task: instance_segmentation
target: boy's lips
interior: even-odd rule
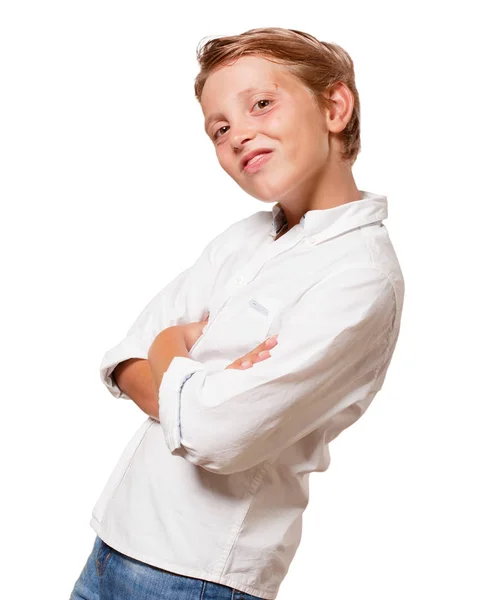
[[[269,152],[267,153],[262,153],[257,155],[249,162],[247,164],[244,169],[244,172],[247,173],[253,174],[259,171],[270,160],[273,155],[273,152]]]
[[[240,161],[240,164],[241,170],[245,170],[248,162],[253,158],[261,154],[271,153],[273,150],[269,148],[259,148],[249,152],[242,157]]]

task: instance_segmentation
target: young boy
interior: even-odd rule
[[[382,386],[398,339],[404,294],[404,279],[384,222],[387,217],[387,197],[357,189],[351,169],[360,149],[359,101],[351,58],[342,48],[293,29],[265,28],[208,41],[197,55],[201,68],[194,87],[205,118],[205,129],[223,169],[250,195],[274,206],[232,224],[208,244],[195,263],[166,286],[143,310],[123,340],[105,354],[101,367],[102,380],[114,397],[132,399],[149,417],[129,442],[93,510],[91,525],[97,534],[93,550],[72,594],[74,598],[230,600],[244,598],[275,599],[301,539],[302,515],[308,503],[309,473],[328,469],[330,458],[328,444],[362,415]]]

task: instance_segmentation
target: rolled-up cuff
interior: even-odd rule
[[[198,371],[204,371],[205,367],[201,362],[182,356],[177,356],[172,359],[166,372],[164,372],[159,389],[158,397],[160,422],[164,431],[166,443],[172,454],[181,454],[180,450],[182,437],[181,426],[180,412],[181,398],[181,392],[184,385],[191,376]]]
[[[106,352],[102,360],[100,367],[100,377],[102,381],[111,394],[117,398],[121,398],[131,400],[116,384],[112,375],[115,368],[119,363],[132,358],[148,359],[148,343],[136,336],[128,336],[117,345]]]

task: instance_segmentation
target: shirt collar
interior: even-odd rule
[[[352,229],[383,220],[388,217],[388,207],[387,196],[360,190],[361,199],[327,209],[309,210],[302,216],[299,224],[303,227],[304,237],[310,236],[320,241],[339,235]],[[272,221],[270,235],[274,238],[287,224],[286,216],[280,203],[276,203],[272,208]]]

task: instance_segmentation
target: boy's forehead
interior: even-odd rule
[[[232,61],[218,66],[208,78],[215,79],[231,79],[249,77],[254,79],[258,78],[262,79],[267,77],[276,79],[278,74],[282,69],[283,65],[277,63],[263,56],[248,55],[239,57]]]
[[[203,94],[206,98],[211,95],[215,95],[219,92],[226,93],[235,97],[248,88],[262,87],[268,85],[273,87],[277,87],[283,85],[288,73],[284,65],[278,64],[270,60],[261,57],[253,56],[245,56],[237,59],[232,63],[221,65],[215,68],[213,72],[209,74],[204,85]]]

